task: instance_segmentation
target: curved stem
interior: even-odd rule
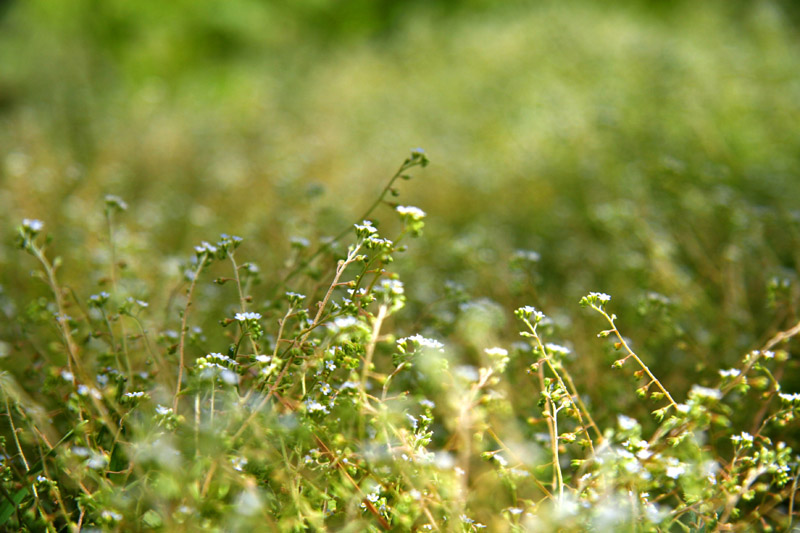
[[[423,164],[421,160],[406,159],[404,162],[390,179],[377,198],[356,221],[356,224],[368,218],[378,206],[382,203],[396,181],[402,176],[404,172],[416,166]],[[280,286],[284,286],[289,281],[311,263],[334,243],[340,240],[352,231],[352,226],[348,226],[332,239],[321,246],[309,257],[302,262],[285,276]]]
[[[645,363],[641,360],[637,354],[633,352],[626,341],[617,328],[613,317],[609,315],[604,309],[592,303],[591,307],[602,314],[613,328],[610,330],[617,338],[621,347],[623,347],[626,353],[626,357],[632,357],[668,400],[669,406],[677,409],[677,404],[667,390],[657,378],[652,373]]]

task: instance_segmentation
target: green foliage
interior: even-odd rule
[[[796,520],[799,372],[797,352],[800,244],[797,116],[800,69],[795,7],[784,1],[622,2],[352,1],[72,2],[29,1],[0,5],[0,239],[0,528],[12,530],[409,530],[679,530],[789,530]],[[418,143],[437,157],[415,149],[385,184],[387,156]]]
[[[272,301],[254,296],[250,263],[239,264],[243,238],[224,235],[215,243],[201,242],[185,267],[178,332],[160,334],[148,303],[132,296],[116,257],[111,213],[127,208],[121,198],[106,199],[110,253],[108,289],[82,300],[58,281],[58,262],[47,254],[52,242],[42,221],[26,218],[17,229],[17,245],[39,264],[34,273],[51,291],[46,317],[35,321],[19,316],[24,332],[15,342],[17,352],[32,354],[23,372],[3,371],[0,383],[5,407],[0,522],[9,529],[174,530],[329,530],[573,530],[634,528],[638,530],[786,528],[793,522],[798,463],[785,433],[800,413],[800,394],[783,392],[778,379],[789,361],[788,342],[800,332],[800,324],[773,336],[763,347],[749,352],[735,368],[721,370],[713,386],[694,385],[680,404],[618,330],[608,294],[591,292],[579,304],[600,314],[610,327],[596,335],[622,354],[605,372],[624,394],[657,407],[643,419],[590,406],[571,370],[576,364],[571,348],[551,342],[553,320],[531,305],[516,309],[524,342],[485,345],[491,334],[469,316],[492,317],[491,305],[479,301],[460,304],[468,325],[482,331],[453,330],[471,345],[465,349],[408,330],[414,323],[403,319],[408,295],[396,272],[389,270],[405,236],[418,237],[426,214],[419,208],[394,204],[394,181],[429,162],[423,151],[415,149],[354,228],[312,248],[302,245],[291,269],[258,289],[263,294],[285,294]],[[192,323],[200,285],[229,286],[212,341]],[[401,223],[389,239],[374,216],[382,205],[391,207]],[[744,401],[758,407],[745,432],[734,411]],[[631,362],[636,386],[609,376],[626,370]],[[225,264],[232,274],[209,281],[205,272]],[[425,334],[446,337],[445,332],[423,324]],[[463,363],[483,343],[473,365]]]

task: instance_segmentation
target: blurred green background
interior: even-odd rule
[[[717,369],[731,365],[777,330],[797,321],[797,268],[800,257],[800,51],[796,3],[775,1],[639,2],[442,0],[266,1],[5,0],[0,17],[0,275],[4,338],[10,342],[20,335],[15,320],[30,299],[48,292],[28,276],[33,262],[13,248],[14,227],[24,217],[43,219],[65,264],[60,278],[83,298],[98,290],[108,258],[102,198],[119,194],[131,207],[119,220],[117,245],[128,266],[127,290],[162,308],[180,279],[179,262],[192,254],[191,246],[227,231],[246,238],[241,256],[262,266],[262,299],[284,271],[292,236],[316,240],[339,232],[364,210],[412,147],[423,146],[434,163],[401,186],[399,202],[418,206],[429,213],[425,234],[396,265],[412,298],[396,333],[411,334],[412,327],[454,333],[451,346],[470,336],[465,330],[490,325],[486,334],[504,345],[517,337],[512,309],[531,304],[553,317],[557,330],[552,339],[574,347],[576,372],[598,402],[611,359],[595,336],[600,319],[577,308],[579,298],[590,291],[609,292],[623,331],[681,398],[695,377],[714,384]],[[485,308],[476,323],[458,321],[465,308],[447,296],[457,293]],[[236,299],[211,287],[200,302],[209,309]],[[797,389],[797,366],[786,366],[787,391]],[[518,249],[538,252],[538,261],[514,260]],[[629,393],[603,398],[606,403],[632,401]],[[163,327],[176,327],[176,316],[168,314]],[[377,218],[393,219],[388,207]]]

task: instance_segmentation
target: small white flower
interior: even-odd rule
[[[237,321],[241,322],[245,322],[251,320],[260,320],[262,317],[260,313],[254,312],[246,312],[244,313],[236,313],[234,317]]]
[[[216,360],[220,362],[229,364],[234,365],[238,365],[238,363],[226,355],[219,353],[211,353],[205,356],[205,360]]]
[[[272,358],[271,356],[263,355],[256,355],[255,360],[257,361],[256,362],[265,364],[270,362]]]
[[[307,296],[305,295],[290,291],[285,293],[287,297],[291,300],[295,300],[300,301],[304,300]]]
[[[336,369],[336,365],[334,361],[332,360],[326,360],[325,362],[325,366],[327,370],[332,371]]]
[[[235,373],[228,369],[224,369],[221,373],[221,377],[224,382],[229,385],[233,385],[237,384],[239,380],[239,376]]]
[[[358,233],[362,233],[366,235],[376,233],[377,229],[373,226],[371,221],[365,220],[360,224],[356,224],[354,225]]]
[[[500,454],[495,454],[494,453],[493,458],[500,466],[504,467],[508,466],[508,461]]]
[[[248,461],[246,458],[240,457],[232,457],[231,460],[232,465],[235,470],[242,472],[245,466],[247,465]]]
[[[800,393],[794,393],[790,394],[786,393],[779,393],[780,399],[787,403],[800,403]]]
[[[603,303],[607,303],[611,298],[611,296],[605,293],[591,292],[590,291],[589,297],[591,298],[595,298],[599,301]]]
[[[104,468],[108,463],[108,459],[104,455],[97,453],[92,453],[91,457],[86,461],[86,466],[92,469],[98,470]]]
[[[301,237],[296,236],[290,238],[290,243],[293,245],[304,248],[308,248],[310,246],[310,242],[308,239]]]
[[[704,387],[697,385],[693,385],[693,386],[689,394],[693,396],[706,397],[704,398],[719,400],[722,396],[721,390]]]
[[[76,446],[71,449],[71,450],[74,455],[81,457],[85,457],[89,456],[90,452],[88,448],[80,446]]]
[[[83,396],[90,395],[97,400],[102,399],[102,395],[99,390],[93,387],[88,387],[84,385],[80,385],[78,388],[79,395]]]
[[[506,356],[508,355],[508,351],[506,349],[498,347],[494,347],[492,348],[488,348],[484,349],[484,353],[491,356]]]
[[[539,253],[531,250],[518,249],[514,251],[514,258],[528,261],[533,262],[538,262],[541,257]]]
[[[203,241],[199,246],[195,246],[196,253],[201,254],[207,253],[208,254],[212,254],[216,253],[217,249],[216,247],[205,241]]]
[[[685,473],[686,469],[684,464],[675,464],[674,465],[668,466],[666,470],[666,475],[672,479],[676,479]]]
[[[532,306],[524,306],[517,309],[516,314],[519,317],[523,319],[528,319],[533,318],[535,323],[539,323],[546,318],[545,314]]]
[[[399,339],[396,341],[398,346],[406,344],[410,341],[424,348],[432,349],[442,351],[445,346],[440,342],[438,340],[426,338],[419,334],[415,334],[415,335]]]
[[[390,248],[394,243],[389,239],[381,238],[374,235],[370,235],[366,240],[367,244],[375,248]]]
[[[157,405],[155,409],[157,414],[163,416],[172,413],[172,408],[169,408],[161,405]]]
[[[124,211],[128,209],[127,203],[121,198],[118,196],[109,194],[105,196],[105,202],[108,206],[112,207],[116,207],[121,210]]]
[[[523,509],[515,507],[510,507],[506,509],[510,514],[514,515],[518,515],[522,513],[523,511]]]
[[[617,416],[617,420],[618,424],[622,430],[631,430],[638,427],[638,422],[634,419],[625,415],[621,414]]]
[[[40,232],[44,227],[44,223],[37,219],[24,219],[22,223],[23,227],[29,230],[34,233]]]
[[[427,215],[424,211],[416,207],[412,206],[397,206],[396,211],[403,216],[407,216],[414,220],[418,221],[426,217]]]
[[[553,353],[557,353],[561,355],[567,355],[571,353],[571,351],[569,348],[556,344],[552,343],[548,343],[544,346],[547,350]]]
[[[732,369],[724,370],[719,370],[719,373],[721,377],[728,378],[734,378],[739,376],[741,372],[737,369],[733,368]]]
[[[74,375],[70,372],[65,370],[61,372],[61,376],[65,381],[72,382],[74,381]]]
[[[122,520],[123,516],[116,512],[108,510],[104,510],[101,514],[102,518],[108,521],[117,522]]]
[[[357,318],[352,316],[346,316],[337,318],[332,322],[326,324],[326,327],[334,333],[356,326],[359,322]]]
[[[307,411],[311,413],[321,412],[325,414],[330,413],[327,407],[316,401],[306,401],[306,407]]]
[[[381,288],[386,292],[390,294],[396,295],[400,295],[404,294],[404,287],[402,282],[398,280],[389,279],[385,279],[381,281]]]

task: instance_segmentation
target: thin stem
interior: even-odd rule
[[[388,306],[384,304],[380,306],[374,323],[370,341],[365,350],[364,365],[361,378],[361,387],[362,393],[364,393],[367,379],[369,373],[382,324],[388,313]]]
[[[234,279],[237,289],[239,297],[241,312],[246,314],[247,310],[247,306],[246,303],[247,299],[243,290],[239,274],[239,269],[240,267],[237,263],[234,256],[234,251],[231,249],[228,255],[232,263],[234,275]],[[248,335],[253,353],[253,355],[258,355],[258,347],[251,335]],[[237,347],[237,354],[238,352],[238,345]]]
[[[491,427],[487,427],[486,430],[489,435],[512,457],[520,464],[524,464],[525,462],[522,458],[517,455],[514,450],[509,447],[505,444]],[[548,497],[552,497],[551,492],[533,475],[533,481],[542,492]]]
[[[111,257],[111,275],[112,287],[115,295],[119,296],[116,251],[116,247],[113,228],[111,209],[106,208],[106,216],[109,238],[109,242]],[[120,325],[122,336],[122,349],[126,364],[129,380],[132,381],[133,375],[127,345],[127,332],[124,322],[120,321]],[[115,343],[113,341],[113,333],[112,336],[112,343],[115,353],[117,352]]]
[[[560,476],[560,464],[558,460],[558,453],[557,448],[558,444],[557,439],[556,427],[552,416],[548,416],[549,412],[553,410],[553,403],[551,398],[548,395],[545,399],[545,408],[544,417],[547,424],[552,448],[556,448],[553,452],[553,464],[554,470],[552,482],[554,486],[557,486],[557,480]],[[540,365],[537,373],[541,390],[545,391],[547,387],[545,383],[544,367]]]
[[[650,379],[655,384],[668,400],[669,406],[677,409],[678,405],[667,390],[657,378],[652,373],[645,363],[641,360],[637,354],[633,352],[626,341],[617,328],[613,316],[609,315],[603,308],[591,303],[591,307],[603,315],[613,328],[606,333],[614,333],[620,344],[624,349],[626,353],[626,358],[632,357],[647,375]]]
[[[749,372],[762,356],[764,352],[768,351],[779,344],[799,334],[800,334],[800,321],[790,329],[779,332],[767,341],[767,342],[761,350],[756,351],[754,356],[752,356],[746,365],[735,379],[722,390],[723,396],[727,394],[735,388],[740,383],[744,380]]]
[[[390,179],[377,198],[366,210],[361,216],[356,219],[356,223],[366,220],[383,201],[387,194],[391,191],[395,181],[401,177],[404,172],[416,166],[423,165],[422,161],[418,160],[407,159],[404,162]],[[348,226],[332,239],[321,246],[308,258],[302,262],[296,268],[289,272],[283,280],[282,285],[284,285],[311,263],[334,243],[340,240],[352,231],[352,226]]]
[[[751,468],[747,476],[743,482],[742,482],[740,490],[729,496],[724,510],[718,524],[718,528],[726,524],[731,514],[741,498],[749,489],[756,480],[756,479],[767,471],[765,467]]]
[[[194,402],[194,419],[195,425],[194,429],[195,451],[195,458],[199,457],[200,453],[199,448],[199,430],[201,421],[200,418],[200,395],[195,393]]]
[[[187,295],[187,301],[183,312],[179,344],[179,367],[176,385],[176,390],[173,403],[173,412],[177,415],[182,382],[183,373],[185,364],[185,340],[187,328],[187,322],[190,308],[192,304],[193,293],[198,279],[201,272],[204,267],[207,256],[207,252],[198,257],[198,264],[192,277],[189,289]]]
[[[70,332],[62,294],[55,277],[55,270],[47,259],[42,250],[33,243],[30,248],[34,255],[39,261],[45,271],[48,284],[55,297],[58,315],[57,320],[66,344],[68,355],[67,362],[70,373],[78,373],[82,380],[84,378],[81,365],[78,358],[78,350]]]
[[[85,384],[94,381],[85,372],[78,356],[78,348],[72,336],[63,296],[62,291],[57,282],[55,275],[55,268],[46,257],[44,250],[31,241],[28,249],[37,259],[45,271],[47,279],[46,281],[55,298],[57,310],[57,321],[67,349],[67,361],[69,371]],[[104,404],[92,394],[89,394],[89,398],[99,413],[103,423],[110,428],[114,425],[110,419]],[[84,415],[81,409],[79,416],[82,421]],[[77,380],[73,380],[73,385],[77,383]]]
[[[798,483],[798,478],[800,478],[797,471],[796,471],[791,488],[788,508],[788,512],[789,524],[787,528],[787,533],[792,531],[794,522],[794,512],[795,496],[797,491]]]
[[[334,278],[323,300],[318,303],[318,310],[311,325],[307,327],[298,339],[293,340],[284,353],[286,353],[297,345],[302,346],[311,332],[319,325],[325,309],[334,290],[338,285],[341,277],[348,266],[354,262],[362,243],[351,248],[346,259],[339,261]],[[268,390],[266,395],[252,411],[232,437],[232,442],[236,441],[244,432],[276,393],[276,392],[294,359],[293,355],[288,359]],[[210,484],[217,467],[217,461],[215,461],[209,470],[203,484],[202,492],[204,495]],[[277,357],[279,343],[285,322],[292,310],[291,308],[281,323],[273,354],[273,359]]]
[[[552,431],[553,435],[551,436],[553,444],[552,446],[553,460],[557,481],[558,499],[559,503],[563,501],[563,491],[564,487],[563,476],[560,465],[559,447],[558,440],[558,423],[557,418],[560,408],[556,408],[555,403],[551,400],[547,403],[549,403],[552,416]]]
[[[589,444],[592,454],[595,452],[594,447],[581,411],[583,410],[589,420],[591,425],[597,433],[599,439],[602,439],[602,435],[599,429],[595,424],[582,401],[581,401],[574,384],[570,378],[569,380],[570,388],[568,389],[552,360],[552,356],[548,352],[536,330],[536,325],[532,324],[527,318],[523,320],[530,330],[533,337],[537,342],[538,347],[544,357],[544,360],[550,370],[556,378],[562,390],[570,393],[570,400],[575,408],[576,415]],[[565,372],[568,378],[569,374]],[[577,403],[574,399],[577,398]]]
[[[569,373],[565,371],[564,378],[569,386],[570,393],[581,409],[577,412],[583,411],[583,413],[587,418],[589,424],[594,430],[596,432],[598,441],[602,442],[603,438],[602,434],[583,401],[577,391],[577,389]]]
[[[133,315],[127,315],[136,323],[144,343],[147,353],[155,360],[162,371],[166,371],[167,366],[165,361],[160,352],[152,349],[148,335],[140,319]]]
[[[339,262],[334,279],[331,284],[324,298],[318,305],[318,311],[311,325],[306,328],[299,340],[295,339],[287,350],[287,351],[297,345],[303,346],[308,336],[320,323],[320,319],[333,291],[336,287],[347,266],[354,261],[361,244],[360,243],[352,248],[346,259]],[[235,441],[248,426],[261,410],[268,402],[274,394],[292,363],[291,358],[284,366],[270,387],[266,395],[234,435],[233,440]],[[273,358],[277,356],[278,346],[279,342],[276,341]],[[279,339],[283,329],[283,322],[279,334]]]
[[[211,393],[210,414],[210,425],[212,430],[213,430],[215,414],[215,402],[216,384],[214,379],[212,377],[212,389]]]
[[[12,430],[12,434],[19,453],[27,472],[30,472],[30,467],[22,448],[21,444],[19,440],[16,427],[14,423],[9,404],[8,397],[5,397],[5,403],[7,414]]]

